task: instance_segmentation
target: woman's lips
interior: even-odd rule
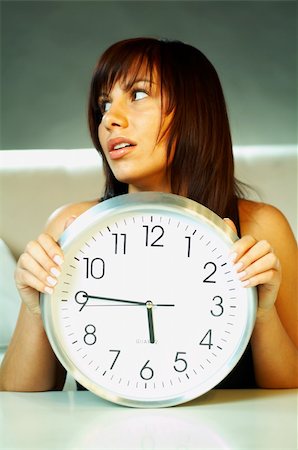
[[[131,151],[132,148],[136,146],[136,143],[133,141],[124,137],[118,137],[116,138],[110,139],[108,142],[108,147],[110,158],[114,160],[122,157]]]
[[[122,157],[131,151],[136,146],[129,146],[119,149],[111,150],[109,153],[111,159],[113,160],[118,159]]]

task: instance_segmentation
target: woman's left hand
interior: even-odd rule
[[[250,235],[245,235],[233,244],[230,255],[232,262],[240,280],[245,287],[258,286],[258,302],[259,312],[264,312],[268,311],[274,306],[281,282],[281,265],[272,247],[268,241],[264,240],[258,241]],[[223,220],[237,233],[235,225],[229,218]]]
[[[281,281],[281,266],[279,260],[275,254],[269,242],[265,240],[258,241],[250,235],[246,235],[235,242],[231,250],[231,259],[234,264],[234,267],[243,286],[247,287],[258,286],[258,304],[260,312],[265,312],[270,310],[273,306],[276,300]]]

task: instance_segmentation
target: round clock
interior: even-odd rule
[[[200,396],[216,386],[236,365],[248,344],[254,324],[257,304],[256,288],[243,288],[228,257],[230,248],[237,237],[222,219],[203,206],[186,198],[171,194],[147,192],[124,195],[102,202],[81,215],[63,234],[59,242],[65,255],[61,276],[52,295],[41,294],[42,316],[49,341],[62,364],[80,384],[103,398],[119,404],[138,407],[156,407],[176,405]]]

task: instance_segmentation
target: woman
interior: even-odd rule
[[[259,299],[256,323],[249,348],[242,360],[220,387],[243,387],[288,388],[297,386],[297,347],[298,339],[295,313],[297,309],[295,283],[296,243],[286,220],[278,210],[271,206],[241,199],[241,192],[234,178],[232,147],[227,114],[221,86],[215,69],[201,52],[186,44],[139,37],[116,43],[103,54],[95,70],[91,86],[89,105],[89,124],[94,146],[102,154],[106,178],[105,199],[122,193],[141,191],[160,191],[180,194],[203,204],[225,219],[242,237],[233,246],[231,256],[243,286],[258,286]],[[29,243],[18,262],[15,278],[23,302],[15,332],[0,371],[0,386],[2,390],[35,391],[63,389],[65,371],[57,360],[49,344],[41,321],[39,305],[39,292],[51,293],[57,282],[64,256],[57,242],[64,229],[79,215],[97,203],[97,199],[63,207],[50,218],[43,233],[34,241]]]

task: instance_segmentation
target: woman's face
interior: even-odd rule
[[[102,111],[103,117],[98,129],[99,140],[110,167],[116,179],[129,185],[129,192],[150,190],[170,192],[169,178],[166,173],[167,159],[167,143],[166,138],[163,134],[170,123],[170,116],[162,117],[162,102],[159,84],[153,79],[150,84],[150,76],[142,75],[128,89],[123,82],[116,82],[112,89],[107,95],[103,93],[98,100]]]

